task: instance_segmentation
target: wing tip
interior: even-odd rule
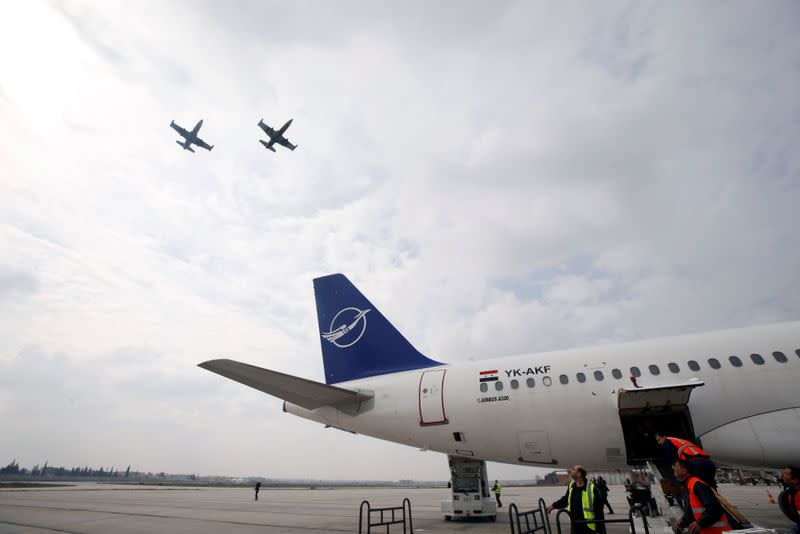
[[[202,362],[197,364],[197,366],[203,368],[207,370],[211,370],[217,364],[225,362],[230,362],[231,360],[224,358],[217,358]]]

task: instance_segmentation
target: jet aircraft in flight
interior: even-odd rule
[[[184,142],[176,141],[181,147],[192,152],[196,152],[190,147],[193,144],[210,151],[214,146],[208,144],[198,137],[199,131],[203,123],[202,118],[190,132],[175,123],[174,120],[171,122],[170,127],[177,131],[179,135],[184,138]]]
[[[269,150],[275,152],[273,145],[276,143],[285,147],[293,151],[298,145],[292,145],[287,138],[283,135],[292,123],[294,119],[291,119],[287,122],[277,131],[272,128],[263,122],[263,118],[259,121],[258,125],[270,138],[269,142],[262,140],[258,141],[262,144]]]

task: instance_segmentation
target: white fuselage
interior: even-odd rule
[[[761,467],[781,467],[800,460],[800,322],[789,323],[613,345],[492,359],[377,376],[343,383],[339,387],[372,391],[375,397],[356,413],[325,407],[310,411],[286,402],[286,412],[349,431],[433,451],[507,463],[562,467],[580,463],[596,468],[617,468],[627,466],[626,451],[618,403],[620,391],[702,381],[703,385],[695,387],[688,404],[694,431],[704,447],[716,460],[731,465]],[[481,391],[480,377],[497,376],[498,380],[485,382],[487,391]],[[632,367],[637,367],[642,374],[632,381]],[[720,362],[718,370],[708,363],[711,358]],[[699,370],[691,370],[688,361],[698,362]],[[730,357],[737,356],[743,364],[735,366]],[[586,375],[584,383],[577,380],[578,372]],[[653,374],[649,366],[657,366],[660,374]],[[528,386],[528,378],[533,378],[533,387]]]

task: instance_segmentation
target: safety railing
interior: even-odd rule
[[[386,534],[389,534],[391,525],[403,524],[403,534],[413,534],[413,526],[410,500],[405,498],[400,507],[393,507],[373,508],[367,500],[362,501],[359,511],[359,534],[363,534],[364,520],[366,517],[366,533],[370,534],[373,527],[386,527]]]
[[[636,509],[635,507],[630,507],[628,515],[628,519],[607,519],[575,520],[570,523],[574,525],[581,524],[599,524],[628,523],[630,528],[630,534],[636,534],[636,528],[634,520],[634,516]],[[561,524],[560,519],[563,514],[568,513],[566,509],[561,509],[556,516],[557,534],[562,534]],[[641,518],[643,522],[644,534],[649,534],[649,528],[646,515],[642,513]]]
[[[541,497],[538,501],[538,508],[533,509],[528,511],[520,512],[516,504],[512,503],[509,509],[509,518],[511,526],[511,534],[533,534],[541,530],[546,534],[551,534],[551,527],[547,511],[547,507],[545,502]]]

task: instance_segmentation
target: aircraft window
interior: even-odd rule
[[[781,352],[773,352],[773,356],[776,361],[780,363],[786,363],[788,360],[786,356]]]
[[[679,373],[680,371],[679,365],[673,362],[670,362],[668,365],[669,370],[673,373]]]
[[[519,381],[515,379],[512,379],[510,383],[512,389],[516,389],[515,390],[519,388]]]
[[[715,358],[711,358],[707,360],[709,364],[712,369],[720,369],[721,365],[719,361]]]
[[[650,365],[649,368],[650,373],[653,375],[658,375],[660,374],[660,370],[658,366],[656,365]]]
[[[700,366],[697,362],[693,360],[689,360],[687,363],[688,367],[693,371],[698,371],[700,370]]]
[[[594,373],[594,377],[597,381],[601,381],[604,380],[604,376],[602,372],[598,370],[597,369]]]
[[[630,372],[632,376],[637,378],[641,376],[641,372],[638,367],[631,367],[630,370]]]
[[[546,376],[544,377],[543,378],[543,383],[545,386],[549,386],[552,384],[552,380],[551,377],[547,376]]]
[[[582,383],[586,382],[586,377],[584,373],[579,372],[576,376],[578,381],[578,382]]]
[[[568,384],[569,379],[568,379],[567,375],[565,375],[563,374],[559,376],[559,380],[561,384]]]
[[[754,363],[758,365],[763,365],[765,362],[764,358],[761,355],[757,354],[751,354],[750,358],[753,362]]]
[[[495,384],[495,389],[498,391],[502,391],[503,389],[503,382],[501,381],[497,381],[493,384]]]
[[[620,379],[622,378],[622,374],[620,370],[618,369],[613,369],[612,372],[612,376],[616,379]]]
[[[735,356],[730,356],[729,359],[730,363],[735,367],[742,367],[742,361],[739,357]]]
[[[800,358],[800,349],[798,349],[795,351],[798,357]]]
[[[480,390],[481,392],[486,393],[488,390],[488,384],[484,382],[480,384]]]
[[[530,377],[528,379],[527,377],[526,383],[528,388],[533,388],[535,384],[534,378]]]

